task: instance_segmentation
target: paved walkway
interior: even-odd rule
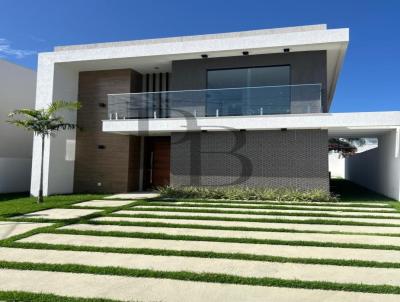
[[[319,203],[311,203],[308,205],[300,205],[297,203],[290,204],[270,203],[253,203],[249,202],[241,203],[234,202],[230,203],[224,202],[219,203],[213,202],[189,202],[179,201],[174,203],[173,207],[178,206],[186,205],[193,206],[200,205],[204,206],[211,205],[218,206],[220,209],[226,206],[233,207],[237,206],[246,207],[274,207],[276,206],[280,208],[280,210],[293,209],[320,209],[340,211],[347,211],[351,210],[356,211],[363,211],[374,212],[378,211],[391,212],[396,212],[396,210],[387,206],[381,206],[378,204],[374,204],[374,207],[359,207],[355,206],[354,207],[352,203],[348,203],[346,207],[340,205],[346,204],[346,203],[339,203],[334,206],[329,206]],[[166,202],[165,206],[172,204]],[[150,203],[147,205],[151,206],[152,204]]]
[[[252,301],[317,302],[367,301],[392,302],[400,300],[400,295],[369,293],[369,286],[390,286],[400,288],[400,253],[400,214],[386,204],[357,203],[354,207],[350,203],[297,205],[253,202],[235,202],[231,204],[226,201],[209,203],[184,201],[179,203],[144,201],[140,199],[156,197],[147,194],[119,195],[113,199],[85,201],[63,209],[53,209],[27,214],[23,218],[64,220],[75,218],[81,218],[79,223],[73,224],[69,221],[57,231],[42,232],[17,240],[13,246],[0,247],[0,261],[16,263],[28,262],[36,264],[72,264],[92,267],[93,274],[59,272],[56,268],[42,267],[43,271],[33,270],[0,269],[0,290],[48,293],[72,297],[105,298],[127,301],[152,302],[156,301],[233,302]],[[205,273],[230,275],[231,279],[237,277],[254,278],[255,282],[262,278],[275,278],[277,286],[282,280],[286,287],[255,286],[236,284],[179,280],[172,272],[191,272],[196,278],[205,277]],[[336,290],[319,290],[311,283],[304,284],[299,282],[324,282],[320,284],[349,286],[353,284],[364,285],[359,292]],[[111,275],[111,268],[123,268],[127,270],[144,270],[141,278]],[[252,256],[270,256],[276,261],[265,261],[230,259],[232,255],[248,259]],[[229,241],[243,239],[276,240],[268,243],[243,243]],[[273,222],[239,221],[243,219],[277,219],[282,221]],[[335,244],[358,244],[360,248],[331,247]],[[330,260],[335,260],[337,265],[306,264],[311,261],[325,263]],[[266,204],[271,204],[278,209],[259,209]],[[214,212],[217,210],[242,212],[233,214]],[[368,223],[384,223],[388,226],[373,226]],[[326,223],[314,224],[309,221],[317,219]],[[32,228],[48,224],[30,223]],[[199,256],[198,252],[209,253],[207,258]],[[46,250],[40,249],[36,244],[46,244]],[[151,218],[137,217],[144,214],[155,216]],[[354,222],[366,225],[340,225]],[[232,228],[253,228],[253,230],[236,230]],[[369,262],[369,267],[361,263],[356,260]],[[319,215],[315,217],[303,215],[308,213]],[[186,254],[180,252],[193,252],[191,257]],[[330,246],[316,246],[327,242]],[[29,230],[28,224],[19,225]],[[120,250],[128,247],[132,252]],[[252,208],[242,209],[243,204]],[[237,205],[232,210],[228,205]],[[325,217],[329,214],[339,217]],[[184,212],[187,208],[194,212]],[[121,214],[130,216],[112,216]],[[306,285],[315,289],[306,289]]]
[[[158,227],[130,226],[108,225],[76,224],[74,225],[69,225],[60,229],[74,230],[110,232],[135,233],[164,234],[171,235],[208,237],[229,238],[243,238],[269,240],[298,241],[328,242],[337,243],[351,243],[360,244],[383,245],[387,245],[400,246],[400,237],[379,236],[352,234],[354,235],[334,234],[304,233],[272,232],[222,230],[208,229],[184,228]]]
[[[394,250],[353,249],[349,248],[337,248],[306,246],[296,246],[240,243],[201,241],[171,240],[137,238],[130,238],[106,236],[76,235],[64,234],[39,234],[20,240],[20,242],[29,243],[36,243],[59,244],[77,246],[87,246],[102,247],[148,249],[186,251],[198,251],[220,253],[235,253],[294,258],[302,258],[319,259],[323,258],[332,259],[355,260],[360,260],[382,262],[398,262],[400,258],[400,251]]]
[[[37,228],[44,227],[51,225],[52,224],[46,223],[36,223],[24,222],[4,221],[0,221],[0,240],[3,239],[22,234],[28,232]]]
[[[118,194],[106,197],[104,198],[107,199],[122,199],[139,200],[155,198],[159,196],[159,194],[158,193],[150,192],[134,192],[132,193],[128,193]]]
[[[349,266],[345,267],[330,265],[324,265],[268,262],[224,259],[208,259],[192,257],[170,256],[163,256],[132,254],[106,253],[96,252],[68,251],[44,250],[9,248],[0,248],[0,261],[9,261],[22,262],[27,259],[34,263],[77,264],[94,266],[119,267],[137,269],[148,269],[158,271],[167,271],[171,272],[188,271],[200,273],[204,272],[220,274],[227,274],[244,277],[258,277],[281,278],[291,280],[299,279],[309,281],[324,281],[344,283],[360,283],[374,285],[387,285],[400,286],[400,278],[399,269],[355,267]]]
[[[220,226],[225,227],[238,227],[261,228],[268,228],[303,231],[338,232],[360,233],[381,234],[398,234],[400,237],[400,227],[361,226],[337,225],[314,224],[282,223],[257,222],[235,221],[211,220],[187,219],[159,218],[123,217],[103,217],[95,218],[94,221],[111,222],[121,222],[144,223],[148,222],[155,223],[173,224],[182,225]]]
[[[82,209],[74,209],[54,208],[56,209],[52,209],[35,212],[16,217],[17,218],[24,218],[39,219],[60,220],[80,218],[91,214],[98,213],[99,211],[100,210]]]
[[[220,213],[213,213],[191,212],[167,211],[150,211],[142,209],[138,209],[136,210],[123,210],[115,212],[115,214],[126,215],[131,215],[144,214],[158,216],[170,216],[203,217],[216,217],[247,219],[269,219],[292,220],[296,220],[301,221],[322,219],[328,221],[339,221],[344,222],[348,221],[355,222],[367,223],[382,224],[391,224],[400,226],[400,219],[369,218],[358,218],[336,217],[325,217],[303,216],[294,216],[266,214],[265,215],[253,214],[242,214]]]
[[[306,214],[312,214],[316,216],[334,215],[341,216],[358,216],[373,217],[382,216],[387,217],[396,218],[400,219],[400,212],[388,212],[384,213],[374,212],[353,212],[344,210],[338,211],[332,211],[328,210],[320,211],[311,211],[306,209],[302,210],[290,210],[286,208],[282,210],[283,209],[248,209],[240,208],[220,207],[216,209],[215,207],[188,207],[172,206],[166,205],[168,206],[135,206],[134,210],[135,209],[166,209],[189,210],[193,210],[214,211],[212,210],[229,211],[243,212],[254,213],[283,213]]]
[[[90,200],[92,201],[87,201],[75,204],[73,205],[76,207],[89,207],[100,208],[104,207],[107,208],[124,206],[130,204],[134,202],[131,200]]]
[[[390,295],[322,290],[314,290],[228,284],[211,283],[152,278],[139,278],[101,275],[38,271],[0,270],[1,290],[18,291],[22,288],[26,291],[40,293],[49,293],[66,296],[77,296],[89,298],[100,298],[117,299],[125,301],[131,301],[194,302],[221,302],[225,301],[234,302],[259,302],[271,301],[288,302],[340,302],[344,301],[359,302],[399,302],[399,295]]]

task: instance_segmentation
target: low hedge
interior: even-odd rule
[[[167,186],[158,188],[161,197],[166,198],[193,199],[214,199],[237,200],[263,200],[286,201],[317,202],[333,202],[338,201],[337,197],[325,191],[316,189],[304,191],[295,189],[260,188],[240,187],[236,187],[232,186],[228,187],[198,187],[190,186],[178,187]]]

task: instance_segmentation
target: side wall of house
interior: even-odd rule
[[[396,200],[400,200],[400,132],[399,128],[397,130],[393,130],[386,134],[378,138],[378,147],[355,155],[350,157],[346,158],[346,179],[379,193]]]
[[[132,136],[106,133],[102,132],[102,120],[107,118],[107,107],[103,106],[107,103],[107,94],[137,92],[141,87],[141,75],[130,69],[117,70],[97,71],[80,72],[79,79],[78,99],[82,103],[82,107],[77,114],[77,123],[81,130],[76,131],[76,152],[75,161],[74,192],[124,192],[139,189],[139,179],[140,139]]]
[[[311,51],[307,52],[300,52],[257,55],[217,58],[197,59],[173,61],[172,66],[170,89],[175,90],[207,89],[207,70],[214,69],[257,67],[286,65],[290,65],[291,69],[291,85],[306,84],[322,84],[322,97],[323,111],[327,112],[326,96],[327,70],[327,60],[326,51]]]
[[[24,108],[34,108],[35,101],[36,79],[36,72],[18,65],[2,60],[0,60],[0,193],[23,192],[29,191],[32,159],[32,153],[33,137],[32,133],[7,123],[8,115],[13,110]]]
[[[329,192],[328,163],[328,135],[326,130],[290,130],[288,131],[243,131],[221,132],[196,132],[176,134],[172,134],[171,141],[171,184],[175,186],[201,185],[206,186],[222,186],[233,185],[257,187],[290,187],[304,190],[309,189],[321,189]]]

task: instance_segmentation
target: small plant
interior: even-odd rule
[[[295,189],[267,188],[234,187],[236,186],[212,188],[208,187],[196,187],[192,186],[178,187],[167,186],[158,188],[161,197],[170,198],[193,199],[215,199],[238,200],[265,200],[303,202],[333,202],[337,201],[337,198],[329,193],[322,190],[315,189],[313,190],[303,191]]]

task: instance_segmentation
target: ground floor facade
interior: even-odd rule
[[[74,183],[74,192],[124,192],[149,189],[163,185],[182,186],[234,186],[289,188],[304,190],[315,189],[329,191],[328,160],[328,135],[326,130],[283,130],[273,131],[238,131],[174,133],[169,136],[137,136],[109,134],[108,144],[102,148],[90,147],[93,140],[77,137]]]
[[[56,99],[79,99],[83,107],[76,113],[66,113],[65,118],[78,124],[80,130],[63,132],[55,137],[48,138],[45,143],[43,188],[45,195],[85,192],[121,193],[147,189],[165,185],[181,186],[186,185],[219,186],[232,185],[295,188],[303,190],[314,189],[329,190],[328,137],[376,137],[381,138],[379,170],[373,170],[370,157],[360,158],[357,164],[352,165],[359,173],[349,171],[349,179],[394,199],[400,200],[400,165],[399,154],[400,112],[360,113],[324,113],[235,116],[118,119],[109,117],[107,105],[108,95],[116,93],[131,93],[140,82],[136,73],[129,69],[80,72],[78,76],[72,71],[65,69],[56,69],[57,78],[71,89],[56,87],[52,97]],[[41,153],[40,139],[35,138],[34,143],[31,184],[31,195],[37,195],[39,188]],[[38,107],[47,105],[38,103]]]

